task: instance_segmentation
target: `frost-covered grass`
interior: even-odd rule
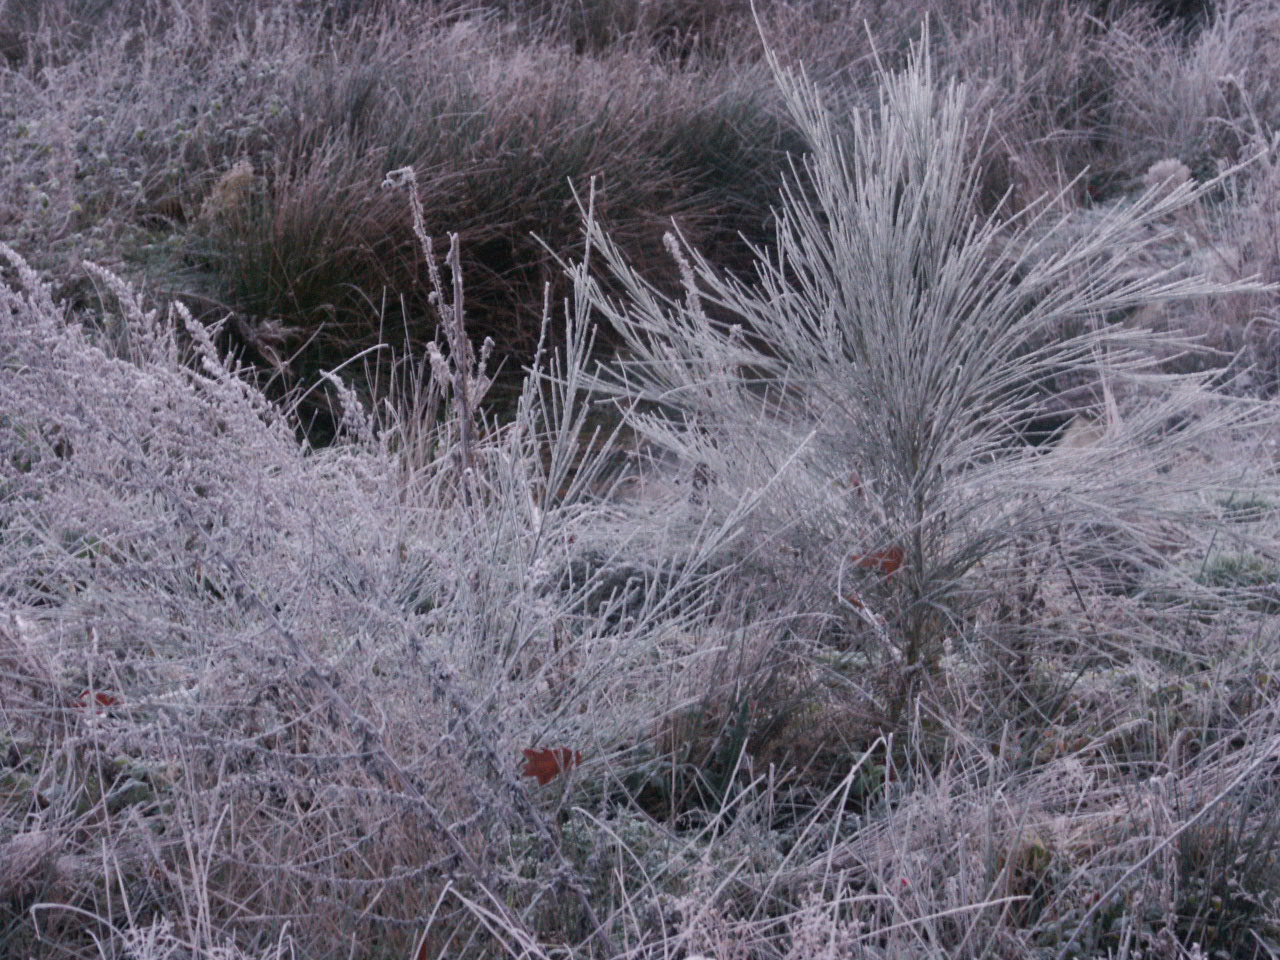
[[[501,418],[488,408],[497,356],[483,337],[489,285],[472,282],[466,229],[440,244],[437,167],[336,150],[373,230],[394,219],[431,341],[408,354],[386,345],[325,377],[334,405],[331,443],[305,441],[306,387],[284,392],[222,348],[237,314],[200,318],[128,281],[125,261],[67,267],[0,245],[0,954],[94,958],[473,957],[795,960],[815,958],[1268,957],[1280,950],[1280,816],[1275,797],[1279,498],[1275,473],[1274,168],[1265,91],[1194,108],[1233,138],[1205,147],[1241,169],[1203,183],[1175,142],[1184,106],[1155,115],[1129,161],[1137,186],[1091,206],[1070,165],[1095,147],[1068,135],[1058,153],[1034,137],[1009,165],[1010,131],[1111,122],[1090,107],[1052,117],[1003,100],[990,32],[1002,23],[1045,101],[1085,75],[1140,108],[1142,57],[1176,57],[1159,43],[1107,61],[1116,33],[1093,34],[1046,8],[987,5],[841,89],[830,85],[841,56],[801,32],[751,61],[730,3],[701,6],[705,42],[691,43],[677,8],[656,4],[642,23],[622,7],[537,5],[447,23],[462,63],[518,15],[526,33],[495,48],[569,71],[643,69],[684,84],[702,57],[737,55],[773,119],[805,148],[776,195],[772,240],[724,268],[680,219],[641,250],[613,217],[609,182],[558,187],[582,238],[541,252],[567,297],[530,300],[531,369]],[[344,7],[312,23],[302,8],[241,30],[249,46],[278,30],[336,30],[334,76],[348,40],[376,58],[399,42]],[[206,241],[279,186],[242,167],[187,198]],[[72,49],[106,58],[88,35],[48,34],[3,81],[56,91]],[[1249,2],[1202,35],[1196,57],[1257,55],[1270,7]],[[1084,61],[1037,59],[1046,34]],[[31,246],[40,225],[23,218],[10,239]],[[523,775],[524,751],[534,752],[547,783]]]
[[[432,235],[461,235],[476,335],[491,335],[514,367],[527,360],[539,334],[543,284],[568,292],[542,241],[562,257],[582,254],[574,194],[596,181],[599,215],[644,276],[674,291],[680,282],[661,246],[670,224],[723,266],[749,271],[748,244],[772,241],[771,203],[802,143],[764,61],[761,30],[783,63],[805,64],[838,116],[875,101],[878,67],[897,69],[927,18],[940,76],[963,78],[990,129],[973,131],[984,205],[1025,203],[1074,181],[1066,205],[1114,199],[1160,159],[1175,158],[1202,177],[1239,159],[1275,119],[1267,75],[1273,15],[1269,1],[1234,2],[1224,20],[1194,40],[1160,25],[1137,3],[1109,3],[1105,22],[1088,17],[1098,4],[973,0],[945,4],[790,0],[673,2],[388,0],[334,3],[135,0],[12,0],[0,10],[0,236],[17,246],[86,317],[104,318],[101,290],[78,269],[81,258],[104,264],[165,302],[178,297],[204,322],[234,315],[223,336],[275,377],[274,398],[382,340],[419,351],[434,332],[413,235],[405,208],[377,188],[387,169],[415,167]],[[319,387],[304,405],[317,438],[331,434],[327,388]]]

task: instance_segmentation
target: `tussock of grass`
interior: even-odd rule
[[[19,108],[8,127],[9,236],[37,248],[45,268],[85,255],[156,282],[210,320],[219,312],[282,322],[290,331],[291,381],[306,380],[384,339],[420,348],[434,333],[410,223],[401,200],[378,189],[385,171],[411,164],[416,169],[432,234],[460,233],[475,308],[474,331],[493,336],[504,353],[527,359],[538,337],[543,284],[560,280],[540,242],[571,250],[580,237],[572,191],[595,181],[620,239],[635,255],[659,261],[661,232],[673,216],[702,241],[741,257],[740,231],[761,239],[788,140],[767,75],[756,66],[715,62],[683,66],[624,51],[605,59],[582,58],[537,34],[515,35],[494,21],[446,4],[395,5],[340,27],[283,7],[270,17],[158,18],[154,32],[97,45],[45,75],[15,70],[4,78]],[[234,204],[223,203],[227,177],[239,169],[253,174]]]

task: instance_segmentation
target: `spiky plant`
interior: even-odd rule
[[[1083,223],[1060,212],[1060,197],[1046,196],[1016,213],[979,214],[980,170],[971,154],[973,118],[965,86],[935,79],[926,48],[919,48],[901,73],[885,73],[876,106],[835,117],[805,77],[775,67],[795,124],[806,134],[810,151],[781,194],[775,250],[759,250],[754,283],[726,276],[674,233],[667,243],[684,276],[684,299],[667,298],[636,274],[594,216],[586,218],[592,256],[604,261],[620,295],[607,294],[582,263],[574,275],[595,308],[626,341],[627,356],[599,373],[597,388],[633,401],[628,418],[641,435],[701,477],[736,504],[743,490],[770,482],[775,495],[764,498],[752,547],[757,556],[796,557],[795,591],[817,587],[819,604],[842,605],[853,624],[869,623],[867,653],[917,676],[933,672],[947,638],[961,636],[979,604],[995,600],[1034,555],[1062,574],[1093,561],[1152,563],[1142,522],[1178,512],[1207,479],[1184,470],[1184,452],[1225,427],[1255,421],[1260,409],[1213,395],[1202,378],[1161,374],[1156,359],[1195,345],[1122,322],[1136,307],[1241,288],[1143,267],[1143,254],[1163,236],[1171,215],[1202,195],[1190,184],[1156,187]],[[1023,442],[1050,413],[1088,416],[1097,426],[1093,443],[1050,455]],[[909,683],[894,683],[901,691],[882,704],[892,718],[908,701]]]

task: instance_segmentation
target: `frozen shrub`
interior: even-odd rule
[[[599,387],[632,401],[628,420],[648,442],[715,482],[704,495],[714,512],[718,493],[737,504],[745,490],[764,490],[751,549],[797,556],[790,588],[843,606],[860,645],[910,671],[935,668],[946,637],[962,634],[976,606],[993,598],[973,571],[1027,562],[1028,549],[1053,569],[1102,546],[1084,535],[1102,525],[1117,532],[1104,546],[1128,556],[1105,558],[1111,569],[1151,563],[1151,550],[1123,550],[1129,532],[1181,508],[1212,479],[1184,474],[1185,452],[1232,425],[1246,425],[1263,414],[1259,407],[1214,396],[1203,379],[1160,374],[1155,359],[1195,344],[1109,321],[1140,306],[1256,287],[1175,276],[1145,264],[1143,254],[1169,228],[1170,215],[1198,197],[1196,186],[1164,177],[1139,197],[1098,214],[1083,231],[1047,197],[1015,214],[980,214],[966,89],[934,79],[927,54],[919,50],[906,71],[885,75],[877,107],[856,113],[843,139],[813,86],[788,72],[779,74],[794,119],[812,150],[782,196],[776,250],[760,251],[753,284],[727,276],[674,235],[668,245],[686,280],[683,300],[665,297],[634,272],[596,219],[588,217],[591,256],[604,261],[620,296],[607,294],[581,265],[575,275],[595,307],[628,341],[625,358],[600,374]],[[1047,456],[1018,442],[1048,411],[1089,418],[1103,426],[1098,441]]]
[[[630,532],[587,494],[612,451],[581,454],[581,376],[588,344],[580,338],[525,386],[516,422],[498,430],[480,417],[484,351],[472,353],[462,323],[460,260],[455,237],[445,278],[430,264],[442,321],[450,330],[419,375],[402,378],[397,404],[369,412],[335,375],[344,408],[338,443],[319,452],[298,443],[286,410],[273,405],[214,349],[212,333],[179,308],[172,316],[142,308],[132,290],[107,270],[91,268],[123,316],[117,338],[99,343],[67,318],[22,258],[0,246],[9,273],[0,293],[0,602],[15,626],[0,633],[0,760],[19,789],[0,792],[0,850],[23,851],[24,819],[38,813],[54,862],[12,867],[2,879],[14,902],[0,908],[0,930],[18,944],[32,931],[25,907],[47,895],[70,918],[66,942],[155,919],[133,905],[163,901],[177,939],[210,950],[229,937],[250,952],[284,934],[274,917],[294,917],[297,946],[317,954],[357,933],[370,944],[403,954],[442,898],[455,925],[469,904],[502,890],[537,903],[544,881],[509,873],[503,838],[526,848],[536,876],[555,863],[551,887],[574,875],[544,817],[548,812],[516,777],[521,749],[569,742],[592,762],[657,722],[664,636],[703,620],[712,579],[696,571],[715,534],[665,550],[650,540],[654,564],[675,563],[637,597],[598,596],[605,574],[589,572],[562,588],[563,574],[584,549],[635,557]],[[603,933],[588,900],[571,895],[575,907],[557,921]]]

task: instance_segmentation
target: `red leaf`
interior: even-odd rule
[[[90,691],[86,689],[81,695],[77,702],[77,706],[88,707],[91,702],[95,702],[99,705],[104,707],[113,706],[119,704],[120,700],[116,697],[106,693]]]
[[[901,566],[905,556],[902,548],[898,546],[893,546],[887,549],[864,555],[853,555],[851,559],[859,568],[877,571],[887,576],[896,572]]]
[[[558,775],[579,764],[582,758],[581,752],[565,747],[560,748],[524,749],[525,764],[522,775],[535,777],[540,785],[546,785]]]

